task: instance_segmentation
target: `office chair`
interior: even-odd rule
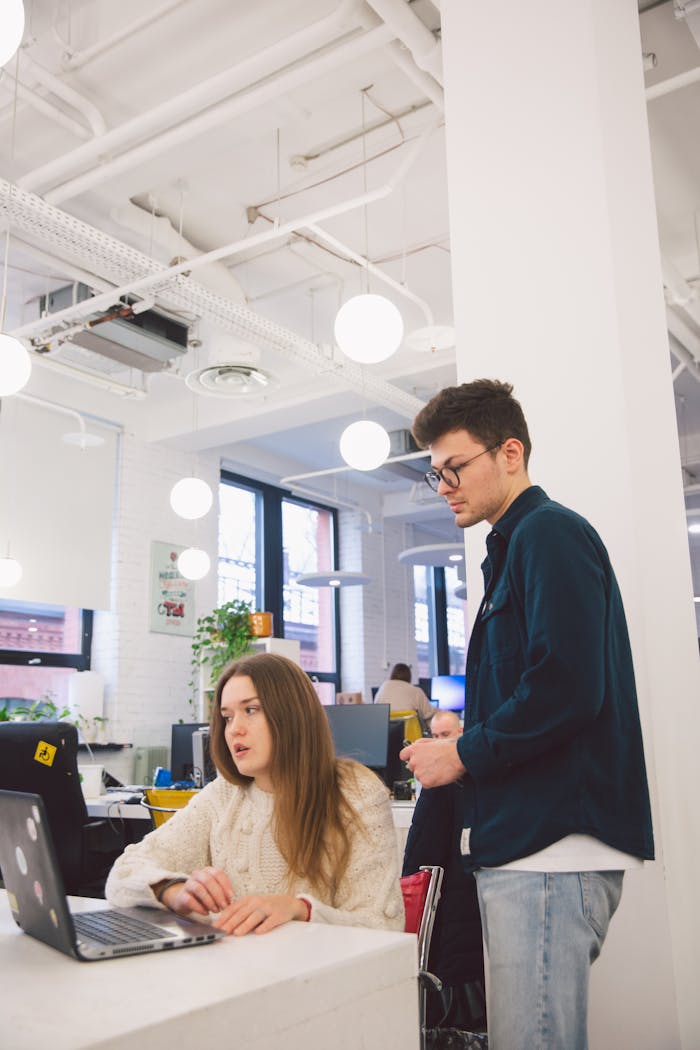
[[[189,790],[185,789],[148,788],[139,803],[150,812],[154,829],[158,827],[171,817],[178,809],[182,808],[198,793],[200,789]]]
[[[404,900],[405,916],[405,933],[416,933],[418,938],[419,982],[419,1013],[421,1044],[422,1050],[426,1048],[426,1023],[427,989],[429,985],[440,991],[442,982],[427,970],[430,945],[436,910],[438,905],[444,871],[441,866],[424,866],[414,874],[401,877],[400,882]]]
[[[70,894],[88,896],[104,896],[104,881],[111,865],[123,849],[124,842],[118,831],[106,820],[90,820],[82,792],[77,765],[78,745],[78,731],[72,724],[59,722],[0,722],[0,789],[33,793],[42,796],[66,891]]]

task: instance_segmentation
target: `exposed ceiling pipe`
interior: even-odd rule
[[[418,17],[404,0],[365,0],[369,5],[392,30],[394,34],[411,52],[418,67],[431,75],[441,86],[443,83],[441,46],[433,34]]]
[[[148,391],[144,386],[136,387],[93,373],[89,373],[66,364],[48,355],[34,354],[32,358],[33,367],[38,366],[62,375],[69,379],[78,381],[97,387],[110,393],[128,399],[141,400],[147,397]]]
[[[69,179],[105,155],[111,156],[140,142],[160,137],[166,130],[196,117],[223,100],[245,91],[266,78],[272,77],[284,68],[334,41],[347,26],[348,17],[355,7],[355,0],[342,0],[334,12],[300,31],[232,65],[220,73],[129,120],[96,139],[51,161],[20,179],[19,183],[23,188],[42,192]],[[392,37],[389,31],[383,31],[382,44]],[[228,113],[224,113],[214,123],[228,119]],[[197,127],[193,133],[200,133]]]
[[[59,41],[65,49],[62,61],[64,69],[73,71],[87,64],[103,53],[110,50],[124,40],[137,35],[144,29],[154,22],[159,20],[181,5],[186,0],[169,0],[157,8],[149,10],[139,18],[132,22],[123,24],[121,28],[110,36],[82,50],[73,50],[70,45],[59,37]]]
[[[357,263],[370,274],[380,280],[402,296],[417,305],[424,315],[426,320],[426,324],[432,326],[434,322],[434,317],[431,309],[427,302],[414,293],[405,285],[397,281],[380,268],[314,223],[308,225],[306,229],[321,240]]]
[[[670,337],[670,348],[675,357],[684,363],[695,379],[700,383],[700,339],[668,306],[666,309],[667,325]]]
[[[315,374],[330,375],[374,403],[382,404],[411,420],[424,405],[422,401],[347,359],[335,360],[322,348],[284,327],[258,315],[249,309],[211,291],[193,279],[180,276],[183,271],[232,253],[232,245],[168,269],[160,267],[140,252],[48,204],[40,198],[19,189],[0,179],[0,214],[16,228],[30,233],[44,244],[73,258],[89,257],[96,271],[106,278],[128,281],[111,293],[95,297],[86,304],[82,303],[21,327],[13,334],[27,337],[48,336],[62,324],[74,323],[89,313],[114,304],[122,294],[165,285],[169,304],[209,320],[221,329],[263,348],[276,353]],[[243,251],[259,242],[286,235],[290,230],[280,228],[239,242],[233,249]],[[386,195],[417,154],[417,142],[391,181],[374,194]],[[348,202],[335,208],[347,210]],[[324,218],[328,209],[315,218]]]
[[[120,225],[129,229],[145,239],[147,243],[152,240],[164,248],[167,254],[168,262],[175,259],[193,259],[204,253],[200,249],[194,247],[189,241],[176,231],[168,217],[149,213],[134,203],[130,202],[124,206],[113,209],[110,213],[111,218]],[[242,287],[230,270],[222,263],[214,263],[200,268],[199,279],[215,293],[226,296],[239,303],[245,303],[246,299]]]
[[[90,138],[90,131],[82,124],[67,114],[53,103],[32,89],[15,80],[17,97],[25,102],[37,111],[51,120],[54,124],[58,124],[73,135],[84,140]],[[11,103],[4,112],[0,112],[0,120],[10,117],[13,107]],[[5,69],[0,72],[0,79],[11,74]],[[16,89],[13,85],[12,92]]]
[[[45,199],[52,203],[60,203],[81,193],[106,180],[146,162],[172,148],[268,103],[274,103],[297,88],[325,75],[336,71],[341,66],[385,45],[392,36],[389,28],[381,26],[265,80],[210,107],[194,116],[132,148],[118,156],[44,193]]]
[[[103,136],[107,130],[106,122],[95,104],[38,63],[24,50],[20,57],[20,76],[26,72],[54,95],[80,114],[94,136]]]
[[[444,111],[445,103],[443,89],[430,74],[417,68],[414,60],[398,41],[394,40],[387,45],[385,50],[392,60],[404,73],[439,109]]]
[[[249,236],[168,268],[159,267],[146,257],[127,248],[129,254],[143,261],[147,275],[130,281],[110,292],[57,312],[51,316],[21,327],[12,333],[18,337],[32,337],[64,322],[71,323],[90,313],[114,305],[122,295],[137,293],[168,288],[167,296],[175,301],[189,283],[179,281],[176,289],[169,287],[172,280],[203,265],[250,250],[260,245],[286,236],[309,225],[358,208],[389,195],[405,177],[437,126],[436,120],[422,132],[388,181],[376,189],[297,219],[280,224],[271,230]],[[58,235],[64,237],[70,246],[72,232],[80,229],[89,243],[99,239],[105,247],[112,241],[116,250],[125,249],[124,245],[48,204],[40,198],[0,179],[0,215],[4,209],[7,221],[22,228],[25,222],[29,229],[37,225],[44,235],[47,226],[54,226]]]
[[[692,69],[651,86],[645,90],[645,94],[647,102],[673,92],[700,80],[700,67],[696,67]]]
[[[54,411],[71,416],[77,420],[80,428],[80,434],[84,437],[86,433],[86,428],[83,416],[75,410],[46,400],[42,398],[20,392],[14,395],[18,399],[34,403]]]

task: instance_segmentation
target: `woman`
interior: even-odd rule
[[[396,663],[391,670],[390,678],[381,685],[374,699],[374,703],[389,703],[392,712],[415,710],[427,722],[432,718],[436,710],[432,705],[421,688],[411,684],[411,669],[406,663]]]
[[[158,903],[178,913],[216,914],[214,924],[232,934],[264,933],[291,920],[299,920],[403,930],[404,920],[395,833],[386,789],[374,774],[356,763],[335,758],[327,719],[308,677],[295,663],[278,655],[260,654],[240,659],[224,669],[217,684],[210,726],[210,752],[220,775],[142,842],[129,846],[111,870],[106,887],[106,898],[117,907]]]

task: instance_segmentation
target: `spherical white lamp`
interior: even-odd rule
[[[22,576],[22,568],[19,562],[15,558],[9,557],[0,557],[0,587],[11,587],[16,585],[20,580]]]
[[[14,337],[0,333],[0,397],[15,394],[25,386],[31,374],[31,360],[28,352],[22,343]]]
[[[192,580],[198,580],[206,576],[210,569],[211,563],[208,554],[203,550],[196,548],[186,548],[179,556],[177,562],[178,569],[184,578]]]
[[[170,503],[172,508],[180,517],[190,520],[198,519],[207,514],[213,504],[213,495],[210,486],[201,479],[194,477],[186,477],[177,482],[173,487],[170,494]]]
[[[370,420],[361,420],[349,425],[343,432],[340,439],[340,452],[345,462],[356,470],[374,470],[385,461],[389,454],[390,448],[390,437],[382,425]]]
[[[335,320],[334,331],[336,342],[340,349],[352,360],[362,364],[378,363],[390,357],[400,346],[403,336],[403,320],[397,307],[385,297],[373,294],[362,294],[349,299],[339,310]]]
[[[4,0],[0,6],[0,66],[4,66],[15,54],[21,42],[24,33],[25,15],[22,0]]]

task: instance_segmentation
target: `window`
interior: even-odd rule
[[[251,607],[273,612],[274,635],[300,641],[301,666],[307,671],[324,703],[333,703],[340,679],[337,653],[339,649],[338,600],[335,592],[327,588],[309,588],[297,583],[298,576],[310,572],[330,570],[336,567],[336,511],[311,502],[292,498],[283,490],[223,471],[220,489],[219,554],[219,601],[238,599],[250,602]]]
[[[0,690],[0,707],[8,708],[24,706],[45,696],[61,707],[66,706],[68,701],[68,682],[75,670],[89,670],[92,629],[92,611],[16,601],[0,600],[0,660],[2,683]]]
[[[463,674],[466,662],[466,607],[464,602],[453,595],[460,581],[455,567],[445,567],[414,566],[415,632],[418,660],[418,677],[429,677],[439,674]]]

